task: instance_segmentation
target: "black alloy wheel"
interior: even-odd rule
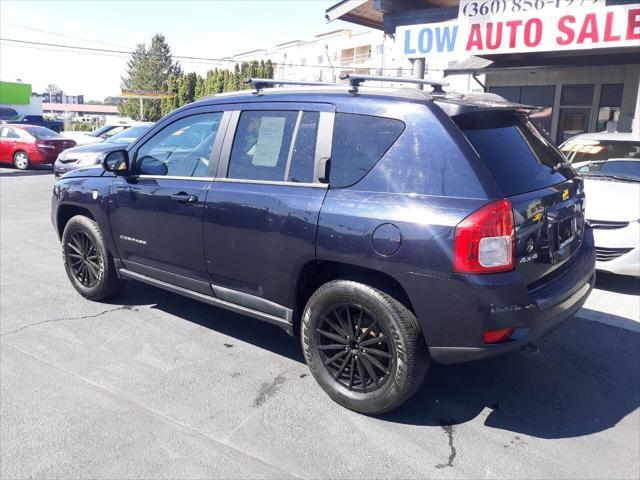
[[[393,365],[392,343],[389,342],[389,335],[384,326],[360,305],[354,304],[335,305],[322,313],[314,333],[323,365],[336,381],[353,392],[369,393],[381,388],[389,378]]]
[[[69,238],[65,246],[70,268],[78,281],[84,286],[89,288],[94,287],[102,276],[104,268],[102,260],[91,238],[83,231],[76,231]]]
[[[314,378],[325,392],[337,403],[357,412],[368,414],[378,414],[391,410],[406,401],[421,385],[429,365],[429,359],[425,342],[414,314],[403,304],[387,293],[364,283],[348,279],[337,279],[328,282],[319,287],[307,301],[301,320],[301,342],[306,362]]]

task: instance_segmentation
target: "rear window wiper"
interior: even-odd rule
[[[559,171],[562,168],[566,168],[570,167],[570,163],[564,162],[559,162],[552,166],[551,167],[551,173],[555,173]]]
[[[640,177],[627,176],[610,174],[602,173],[596,173],[590,172],[592,173],[583,173],[582,176],[593,177],[611,178],[610,179],[625,181],[640,182]]]

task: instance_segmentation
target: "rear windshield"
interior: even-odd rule
[[[56,138],[63,138],[59,134],[47,128],[38,126],[33,126],[25,128],[28,133],[35,137],[39,139]]]
[[[563,145],[561,149],[571,163],[605,160],[613,158],[633,158],[640,159],[640,142],[636,141],[591,141],[587,140],[581,141],[570,141]]]
[[[560,183],[574,176],[574,172],[568,165],[565,158],[529,120],[527,116],[513,111],[475,113],[461,114],[454,119],[491,173],[506,197],[537,190]]]

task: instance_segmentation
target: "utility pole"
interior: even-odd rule
[[[412,77],[418,79],[424,79],[425,71],[425,58],[411,58],[412,66]],[[423,90],[423,84],[416,84],[416,88]]]

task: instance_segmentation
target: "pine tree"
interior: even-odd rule
[[[122,79],[122,87],[126,89],[167,91],[170,75],[176,76],[181,75],[182,71],[178,63],[173,61],[170,48],[163,35],[157,33],[152,39],[148,50],[145,44],[138,44],[127,64],[127,69]],[[157,121],[162,115],[163,108],[161,100],[148,100],[144,99],[144,120]],[[139,100],[131,99],[122,103],[119,107],[121,115],[140,120],[139,107]]]

